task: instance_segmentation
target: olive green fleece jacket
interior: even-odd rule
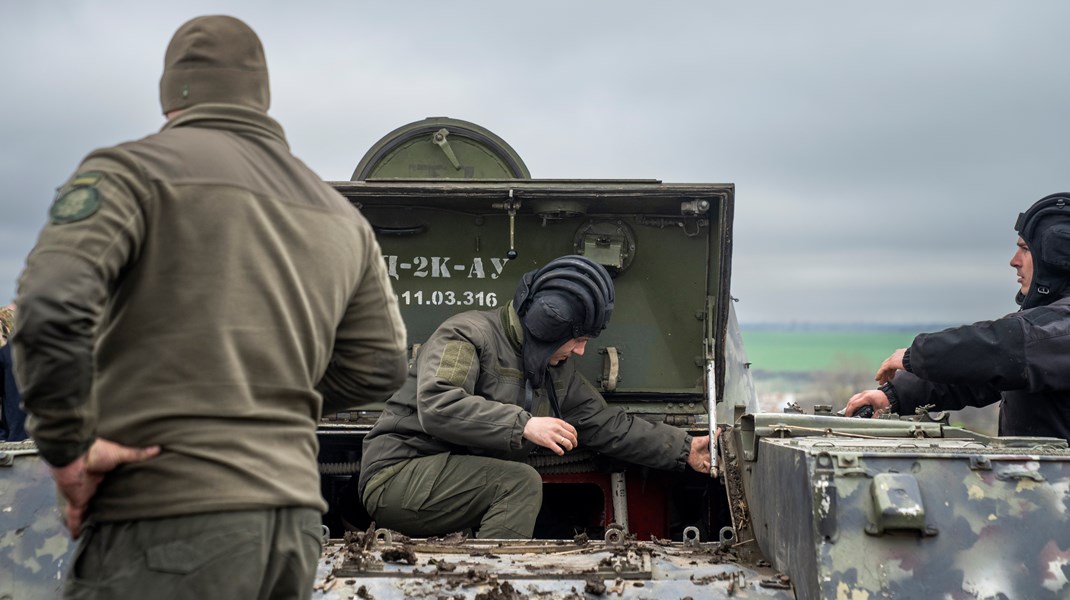
[[[33,434],[43,457],[53,465],[64,466],[85,452],[96,436],[134,447],[161,445],[161,455],[141,463],[124,465],[106,476],[90,506],[90,516],[104,522],[216,511],[293,506],[327,508],[320,494],[315,430],[321,414],[385,399],[403,382],[405,331],[373,231],[357,210],[290,153],[281,127],[264,113],[235,105],[201,104],[182,112],[154,136],[91,153],[60,192],[19,282],[15,359]]]
[[[509,460],[524,460],[535,446],[523,438],[524,427],[532,416],[549,416],[551,406],[545,389],[534,390],[530,411],[524,409],[525,397],[521,349],[522,329],[511,303],[496,310],[464,312],[447,319],[421,348],[402,388],[392,396],[364,442],[359,490],[363,498],[368,481],[379,471],[404,460],[444,453],[487,456]],[[580,445],[621,460],[657,469],[678,470],[685,468],[692,438],[683,430],[663,424],[653,424],[607,404],[599,392],[574,368],[573,357],[549,369],[548,383],[555,386],[563,418],[577,429]]]

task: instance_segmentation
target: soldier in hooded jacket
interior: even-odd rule
[[[876,377],[881,388],[857,393],[849,401],[846,411],[849,415],[866,405],[904,415],[913,415],[918,407],[930,406],[937,410],[954,410],[969,406],[985,406],[999,402],[999,434],[1009,436],[1037,436],[1070,439],[1070,193],[1056,193],[1041,199],[1018,218],[1015,228],[1019,235],[1017,249],[1010,263],[1016,270],[1020,287],[1015,299],[1022,309],[1001,318],[917,336],[909,348],[899,349],[883,362]]]
[[[198,17],[179,27],[166,51],[159,95],[167,122],[158,134],[91,153],[60,190],[19,282],[14,343],[18,371],[34,438],[57,483],[72,536],[81,540],[64,589],[69,598],[309,598],[323,539],[316,429],[321,414],[386,399],[401,383],[405,370],[405,331],[372,228],[360,213],[290,152],[281,126],[269,116],[268,72],[260,39],[248,25],[230,16]]]
[[[709,473],[709,436],[693,438],[681,429],[636,418],[617,407],[611,407],[567,358],[570,354],[582,355],[588,340],[598,335],[608,323],[614,306],[613,281],[602,266],[582,256],[566,256],[522,276],[513,301],[497,310],[464,312],[447,319],[420,348],[404,385],[389,401],[364,443],[359,489],[363,502],[377,524],[414,536],[435,536],[471,528],[479,538],[507,539],[531,538],[542,497],[541,478],[534,468],[522,461],[539,445],[561,455],[583,446],[622,460],[658,469],[679,470],[688,465],[700,472]]]

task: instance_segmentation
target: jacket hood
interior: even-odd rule
[[[1023,309],[1046,305],[1070,293],[1070,193],[1056,193],[1043,198],[1018,217],[1015,229],[1028,246],[1032,257],[1033,271],[1030,286],[1026,293],[1018,292],[1016,299]]]

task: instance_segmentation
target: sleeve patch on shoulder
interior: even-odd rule
[[[80,221],[96,213],[100,206],[99,190],[92,186],[79,185],[65,188],[53,203],[49,213],[52,224],[62,224]]]
[[[464,384],[475,363],[475,349],[471,344],[460,341],[452,341],[447,343],[443,351],[441,360],[436,373],[436,377],[449,381],[452,385],[460,387]]]

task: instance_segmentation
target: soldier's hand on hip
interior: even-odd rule
[[[65,522],[73,539],[79,538],[85,519],[89,503],[106,474],[123,464],[144,461],[159,454],[160,447],[135,448],[126,446],[108,440],[97,438],[86,453],[67,465],[60,467],[52,467],[52,474],[60,494],[65,502]]]
[[[578,435],[575,428],[564,420],[552,417],[532,417],[525,426],[522,437],[538,445],[549,449],[559,456],[578,447]]]

